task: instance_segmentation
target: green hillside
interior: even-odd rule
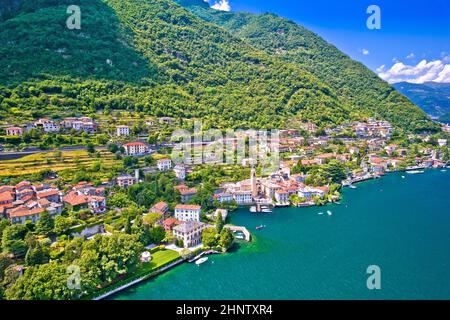
[[[310,120],[322,125],[334,125],[346,120],[376,115],[406,129],[413,130],[431,126],[425,114],[363,66],[354,62],[313,34],[289,21],[271,15],[225,14],[210,10],[202,1],[186,0],[182,3],[196,9],[192,12],[170,0],[78,0],[82,13],[82,30],[69,30],[65,27],[67,0],[15,1],[14,11],[0,3],[0,12],[8,12],[0,26],[0,120],[15,122],[34,119],[43,115],[60,116],[65,113],[75,112],[88,114],[103,109],[131,109],[158,116],[191,117],[202,117],[207,127],[283,127],[293,119]]]
[[[412,130],[430,126],[427,116],[391,86],[380,79],[377,75],[360,63],[352,60],[338,49],[315,34],[296,23],[269,13],[258,15],[247,13],[224,12],[211,9],[200,0],[176,0],[178,1],[204,20],[220,25],[230,31],[233,35],[250,43],[255,47],[281,59],[295,64],[308,71],[331,88],[341,102],[352,110],[352,114],[357,118],[368,114],[386,119],[399,126]]]

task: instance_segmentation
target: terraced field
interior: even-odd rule
[[[100,158],[88,154],[86,150],[78,150],[74,151],[62,151],[42,152],[26,156],[19,159],[9,160],[4,160],[0,161],[0,177],[11,177],[31,174],[43,171],[44,170],[51,170],[56,172],[69,169],[76,169],[82,166],[88,167],[100,161],[103,167],[111,167],[120,163],[120,160],[115,160],[113,154],[105,150],[99,151],[101,156]]]

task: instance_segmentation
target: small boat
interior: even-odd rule
[[[332,214],[332,212],[328,210],[327,213],[330,217]]]
[[[261,212],[266,213],[272,213],[272,210],[268,208],[266,209],[262,209]]]
[[[201,264],[207,261],[208,259],[208,257],[204,257],[200,259],[196,261],[195,260],[195,264],[199,266]]]
[[[256,230],[260,230],[266,227],[265,225],[259,225],[261,226],[257,226],[256,229]]]
[[[318,215],[323,215],[323,212],[319,212]]]
[[[257,210],[256,206],[252,206],[250,209],[251,214],[252,213],[256,213],[257,211]]]
[[[407,171],[408,174],[420,174],[425,172],[421,170],[413,170],[411,171]]]
[[[446,172],[448,171],[444,169],[442,170],[440,171],[442,172]]]
[[[240,234],[239,234],[235,236],[236,239],[243,240],[245,239],[244,235]]]
[[[358,188],[357,187],[353,185],[349,185],[349,188],[354,189]]]
[[[401,176],[403,180],[404,179],[407,178],[405,176]]]
[[[335,202],[335,204],[340,205],[342,204],[339,202]]]

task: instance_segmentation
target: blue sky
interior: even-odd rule
[[[441,82],[450,82],[450,1],[442,0],[332,0],[209,0],[211,6],[216,4],[216,8],[234,11],[245,11],[254,13],[271,12],[295,21],[320,35],[356,60],[360,61],[389,82],[407,81],[414,82],[434,81]],[[374,4],[381,8],[381,30],[369,30],[365,24],[369,16],[366,12],[368,6]]]

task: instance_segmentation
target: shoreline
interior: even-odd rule
[[[90,298],[89,300],[101,300],[118,293],[129,288],[141,283],[144,281],[157,276],[162,273],[179,265],[187,261],[180,259],[174,262],[173,262],[168,265],[132,281],[101,295],[94,298]],[[381,178],[386,175],[410,171],[411,170],[399,170],[395,171],[386,172],[386,174],[377,178]],[[442,168],[424,168],[425,173],[432,170],[442,170],[447,167]],[[355,183],[361,183],[373,180],[376,178],[372,177],[371,179],[367,179],[360,181]],[[240,206],[239,209],[244,209],[249,206]],[[300,208],[302,207],[291,206],[288,207],[296,208]],[[329,203],[324,206],[331,204],[335,203]]]

